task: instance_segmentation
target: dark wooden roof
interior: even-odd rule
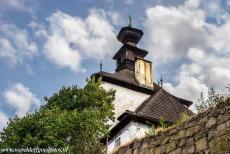
[[[121,86],[126,88],[131,89],[135,91],[141,92],[152,95],[153,93],[159,89],[159,86],[157,84],[153,83],[154,87],[153,89],[149,87],[146,87],[139,85],[138,81],[135,78],[135,76],[134,71],[129,70],[127,69],[123,69],[113,74],[105,72],[102,71],[94,74],[91,77],[93,76],[97,78],[102,77],[102,81],[108,82],[113,84]]]
[[[123,27],[120,31],[117,37],[118,40],[124,44],[128,42],[129,41],[134,43],[137,44],[140,40],[143,35],[143,31],[139,29],[128,26],[127,27]]]
[[[162,117],[167,121],[171,122],[175,122],[179,117],[181,113],[186,111],[192,114],[192,113],[184,104],[184,103],[183,99],[180,99],[170,94],[163,89],[161,87],[158,91],[151,96],[145,101],[136,109],[135,113],[142,116],[145,116],[157,119],[159,119]],[[191,102],[189,103],[191,106],[192,102],[185,100],[187,102]]]

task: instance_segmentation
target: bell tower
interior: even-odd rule
[[[113,59],[117,61],[117,67],[115,71],[117,72],[123,69],[127,69],[133,71],[135,71],[135,61],[137,57],[141,58],[145,59],[144,58],[148,53],[148,52],[137,47],[138,42],[139,42],[143,35],[143,31],[132,27],[130,23],[129,26],[128,26],[121,28],[121,29],[117,37],[117,38],[123,45],[117,52],[113,57]]]
[[[148,51],[141,49],[137,47],[138,42],[140,41],[143,35],[143,31],[139,29],[133,28],[131,24],[131,16],[130,19],[130,23],[128,26],[121,28],[121,29],[117,37],[117,38],[123,45],[117,52],[113,57],[113,59],[117,61],[117,66],[115,71],[118,73],[124,70],[125,71],[130,70],[128,71],[133,72],[135,81],[137,81],[138,85],[142,87],[146,87],[151,89],[155,88],[153,87],[152,72],[152,62],[144,59],[145,57],[148,53]]]

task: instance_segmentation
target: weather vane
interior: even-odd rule
[[[132,27],[132,19],[130,14],[129,17],[129,25],[127,26]]]

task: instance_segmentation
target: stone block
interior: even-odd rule
[[[134,149],[133,152],[133,154],[139,154],[139,150],[138,149]]]
[[[135,141],[133,145],[133,149],[136,149],[140,147],[141,146],[141,142],[139,141]]]
[[[213,153],[225,153],[230,152],[229,141],[230,143],[229,139],[229,135],[224,135],[226,136],[221,136],[223,137],[216,138],[209,142],[210,152]]]
[[[141,146],[141,148],[145,149],[149,147],[149,142],[143,142]]]
[[[118,154],[122,154],[126,153],[127,149],[127,147],[121,147],[118,152]]]
[[[132,154],[132,149],[128,149],[125,154]]]
[[[208,137],[208,131],[205,131],[203,130],[197,133],[196,134],[194,140],[195,138],[195,142],[196,141],[202,138],[207,137]]]
[[[172,140],[170,141],[175,140],[176,135],[175,137],[175,135],[171,135],[169,138],[169,140]]]
[[[218,118],[218,124],[222,123],[230,119],[230,115],[229,114],[225,114],[223,115],[219,115]]]
[[[177,148],[177,149],[173,151],[168,153],[169,154],[181,154],[181,148]]]
[[[211,117],[206,124],[207,125],[204,127],[209,128],[211,127],[217,123],[217,120],[215,118]]]
[[[189,138],[186,143],[186,146],[190,146],[194,145],[194,139],[193,138]]]
[[[202,151],[203,150],[207,148],[207,139],[205,138],[203,138],[196,141],[196,152]]]
[[[195,152],[195,148],[194,145],[190,145],[192,146],[185,146],[182,151],[182,154],[193,154]]]
[[[169,137],[168,136],[164,136],[166,137],[161,138],[160,144],[162,145],[168,142],[169,141]]]
[[[142,148],[140,149],[139,150],[139,154],[148,154],[149,153],[149,149],[147,148]]]
[[[211,130],[213,131],[209,131],[208,134],[208,141],[209,141],[216,137],[217,135],[217,131]]]
[[[164,154],[165,152],[165,146],[158,146],[160,147],[156,147],[155,150],[155,154]]]
[[[226,123],[228,129],[229,127],[230,129],[230,121],[229,119]]]
[[[227,127],[226,123],[223,123],[217,126],[217,130],[219,131],[226,128]]]
[[[186,134],[186,130],[182,130],[178,131],[178,132],[175,138],[176,140],[179,139],[185,138]]]
[[[188,137],[192,136],[198,132],[200,131],[200,126],[195,126],[193,127],[192,127],[188,129],[187,129],[186,133],[186,137]]]
[[[218,137],[222,136],[226,134],[230,134],[230,128],[224,128],[220,130],[217,130],[216,135],[216,137]]]
[[[155,154],[155,149],[154,148],[150,148],[149,150],[149,154]]]
[[[188,127],[192,127],[196,125],[197,123],[195,120],[193,121],[189,121],[188,123]],[[207,121],[206,119],[205,121]]]
[[[165,145],[166,149],[166,153],[173,151],[175,148],[176,150],[176,145],[175,141],[171,141],[173,142],[168,143]]]
[[[185,139],[181,139],[179,142],[179,146],[182,147],[186,144],[186,140]]]

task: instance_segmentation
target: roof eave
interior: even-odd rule
[[[98,77],[102,77],[102,81],[110,83],[121,86],[122,87],[123,87],[139,92],[145,93],[150,95],[154,93],[156,91],[153,89],[151,89],[143,87],[129,83],[125,81],[124,81],[111,77],[105,75],[105,72],[99,72],[94,74],[90,77],[92,78],[93,76],[97,78],[96,79],[100,78]]]

